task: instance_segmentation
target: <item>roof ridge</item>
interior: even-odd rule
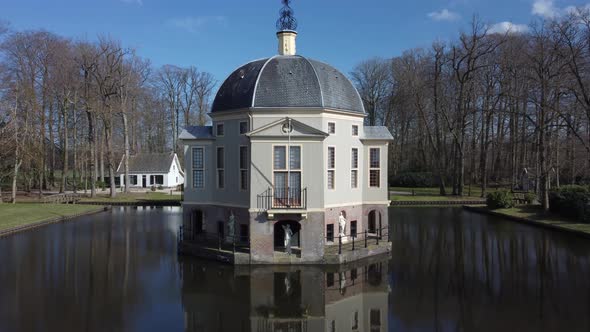
[[[325,104],[323,88],[322,84],[316,69],[312,62],[307,57],[299,56],[302,58],[312,67],[315,77],[316,75],[316,80],[317,80],[320,92],[321,106],[323,108],[325,108]]]
[[[273,59],[279,56],[280,55],[274,55],[273,57],[267,58],[264,64],[259,71],[255,82],[254,85],[254,89],[252,95],[252,100],[250,104],[251,106],[249,107],[255,107],[256,93],[257,93],[260,77],[261,77],[264,70],[269,62]]]

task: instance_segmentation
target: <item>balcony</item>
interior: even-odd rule
[[[305,210],[307,205],[307,188],[291,187],[269,187],[266,191],[261,194],[257,195],[257,208],[264,211],[273,210]]]

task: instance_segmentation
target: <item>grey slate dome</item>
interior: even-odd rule
[[[235,70],[225,81],[220,88],[213,103],[212,112],[218,112],[246,108],[325,108],[360,113],[365,113],[362,101],[356,89],[344,74],[327,64],[300,56],[294,55],[280,55],[269,58],[250,62]]]

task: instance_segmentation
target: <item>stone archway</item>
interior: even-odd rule
[[[284,241],[284,230],[283,226],[289,225],[293,234],[291,241],[291,247],[301,247],[300,238],[300,234],[301,226],[299,222],[292,220],[280,220],[274,224],[274,251],[281,251],[285,248]]]

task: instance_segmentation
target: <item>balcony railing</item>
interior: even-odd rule
[[[269,187],[266,191],[257,196],[257,207],[262,210],[279,209],[305,209],[307,201],[307,188],[281,187],[274,187],[276,188]]]

